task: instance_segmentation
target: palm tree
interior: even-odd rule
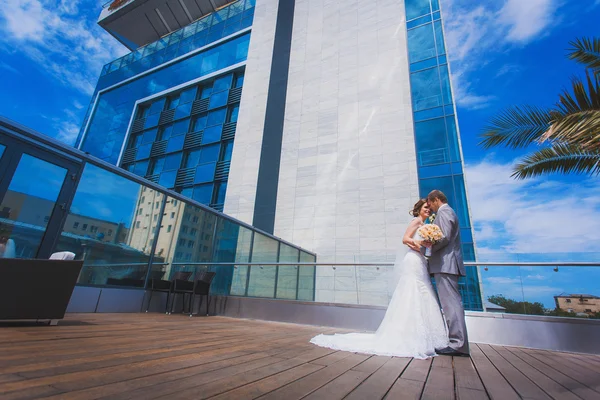
[[[529,105],[512,107],[493,117],[483,131],[481,145],[486,149],[497,146],[502,146],[515,149],[538,145],[537,149],[523,157],[515,167],[512,176],[518,179],[524,179],[552,173],[581,173],[595,176],[600,174],[600,38],[584,38],[570,42],[571,47],[568,51],[568,57],[585,66],[585,78],[572,78],[570,90],[564,90],[556,104],[550,108],[543,108]]]

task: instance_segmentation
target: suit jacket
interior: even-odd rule
[[[434,224],[439,226],[445,236],[441,241],[435,244],[432,249],[432,254],[429,259],[429,271],[431,274],[442,273],[462,276],[466,276],[463,258],[458,216],[450,206],[447,205],[440,208],[434,221]]]

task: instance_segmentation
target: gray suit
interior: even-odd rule
[[[465,276],[458,217],[452,208],[445,204],[438,211],[434,224],[438,225],[444,234],[444,238],[433,246],[431,256],[429,260],[429,272],[434,275],[436,283],[439,299],[447,321],[449,332],[450,347],[457,351],[464,353],[469,353],[469,348],[463,304],[458,287],[459,276]]]

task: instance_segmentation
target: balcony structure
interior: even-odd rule
[[[98,24],[123,44],[131,50],[155,41],[168,34],[188,25],[192,22],[206,15],[218,10],[231,1],[229,0],[115,0],[105,4],[99,17]]]
[[[335,351],[314,346],[309,343],[310,337],[323,332],[343,332],[343,330],[219,317],[194,318],[148,314],[72,314],[58,327],[3,328],[0,340],[2,359],[0,391],[3,398],[93,399],[103,398],[154,399],[302,399],[453,399],[458,398],[487,399],[596,399],[600,397],[600,356],[480,344],[471,344],[472,357],[438,357],[426,360],[372,356]],[[32,352],[39,354],[34,360]]]

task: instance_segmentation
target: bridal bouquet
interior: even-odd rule
[[[425,224],[418,229],[418,233],[424,240],[433,244],[437,243],[444,237],[442,232],[440,228],[436,225],[432,224]],[[425,256],[427,257],[431,256],[431,248],[427,248],[425,252]]]

